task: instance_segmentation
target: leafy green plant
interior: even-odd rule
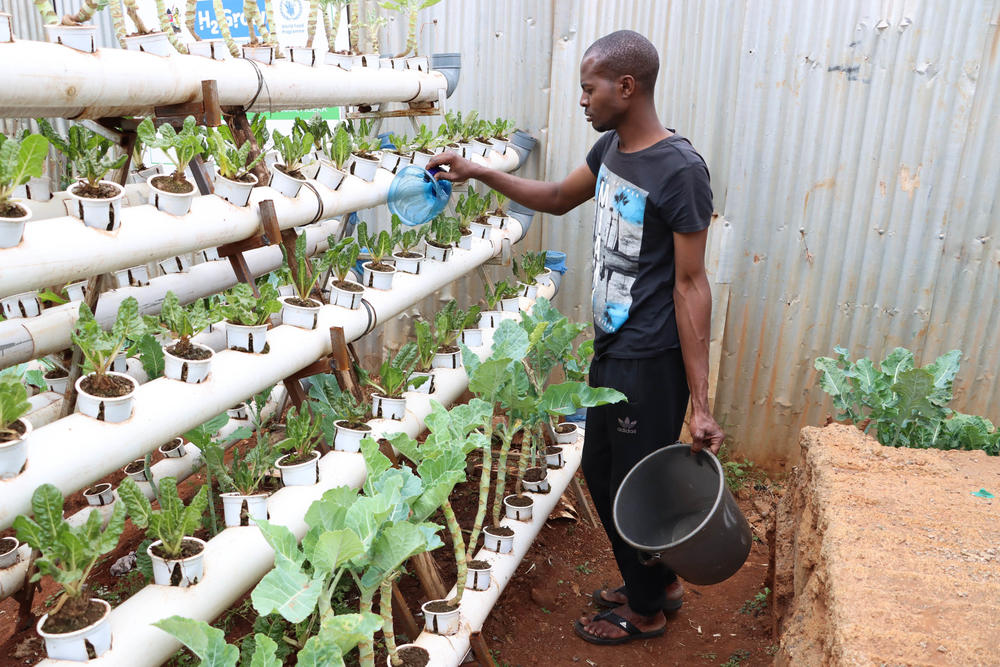
[[[421,124],[420,128],[411,143],[410,148],[417,151],[421,151],[427,153],[433,153],[433,151],[440,143],[440,136],[434,132],[425,124]]]
[[[250,122],[250,129],[255,139],[258,149],[263,153],[270,139],[270,133],[267,127],[267,117],[262,113],[255,113]]]
[[[504,280],[497,281],[491,288],[488,284],[484,285],[484,298],[488,306],[488,310],[494,311],[498,310],[498,306],[503,299],[517,297],[519,292],[517,285],[513,285]]]
[[[266,434],[258,434],[254,445],[242,451],[234,450],[228,466],[224,461],[225,447],[212,441],[212,445],[203,451],[207,465],[224,488],[241,495],[248,496],[256,494],[273,467],[275,459],[275,448],[270,442]],[[235,433],[236,437],[231,435],[227,440],[241,439],[249,436],[251,432],[244,426]]]
[[[472,221],[483,215],[489,207],[492,194],[488,193],[484,196],[481,196],[470,187],[467,193],[460,196],[456,204],[455,209],[458,216],[459,225],[461,230],[468,230]]]
[[[38,487],[33,493],[31,506],[34,519],[22,515],[15,518],[13,525],[17,532],[17,538],[41,553],[35,561],[38,569],[31,577],[32,582],[37,581],[43,576],[49,576],[62,590],[49,616],[55,618],[63,609],[68,616],[80,614],[89,606],[89,600],[83,595],[87,578],[101,556],[115,549],[124,528],[125,508],[120,502],[114,506],[106,528],[102,529],[102,516],[94,509],[82,525],[72,525],[63,518],[64,497],[57,487],[46,483]]]
[[[381,148],[381,140],[376,136],[372,136],[373,130],[373,126],[371,122],[363,118],[356,126],[349,125],[348,130],[351,134],[355,154],[366,159],[374,159],[373,153]]]
[[[183,175],[191,161],[205,150],[202,135],[193,116],[187,116],[183,122],[181,131],[177,132],[169,123],[163,123],[156,129],[151,118],[144,118],[137,128],[137,134],[145,145],[163,150],[176,168],[169,177],[178,191],[187,192],[194,188]]]
[[[842,411],[837,419],[846,419],[856,424],[864,423],[865,432],[874,427],[879,442],[885,446],[948,449],[981,449],[991,455],[1000,455],[1000,431],[986,418],[963,414],[946,407],[952,398],[952,386],[959,369],[961,354],[960,350],[952,350],[922,368],[916,368],[913,353],[903,348],[896,348],[877,366],[867,357],[852,363],[845,348],[835,347],[836,358],[820,357],[815,362],[821,388],[833,398],[834,406]]]
[[[460,309],[456,301],[451,299],[436,315],[434,321],[434,340],[437,352],[453,351],[459,334],[462,329],[471,327],[478,322],[480,311],[479,306],[474,305],[467,311]]]
[[[507,120],[498,117],[496,120],[491,123],[489,131],[492,137],[501,140],[507,140],[510,131],[514,129],[515,123],[511,120]]]
[[[191,536],[201,525],[202,517],[208,505],[208,487],[203,485],[186,506],[178,494],[176,478],[166,477],[159,481],[156,488],[156,496],[160,509],[154,510],[151,504],[133,479],[128,476],[120,485],[118,491],[132,521],[139,529],[146,529],[150,538],[160,540],[163,554],[169,558],[178,558],[182,553],[184,538]]]
[[[12,202],[13,193],[16,188],[27,183],[29,179],[41,177],[44,163],[48,150],[49,142],[44,136],[30,135],[21,140],[0,134],[0,217],[18,217],[22,207]]]
[[[430,372],[433,360],[437,352],[437,346],[432,332],[430,323],[425,320],[417,320],[414,324],[417,353],[417,359],[416,368],[423,372]]]
[[[245,426],[239,428],[221,441],[217,439],[219,431],[228,423],[229,417],[225,412],[184,433],[183,437],[201,450],[207,462],[214,456],[221,461],[226,446],[230,442],[250,436]],[[213,480],[214,470],[212,466],[205,466],[206,481],[204,488],[208,488],[208,502],[210,525],[210,533],[214,536],[218,531],[218,523],[214,499],[214,485]],[[254,396],[254,400],[248,402],[248,406],[253,405],[258,409],[250,414],[255,418],[255,428],[264,435],[264,430],[255,417],[259,417],[261,407],[266,398],[261,401],[257,400],[263,393]]]
[[[344,421],[347,427],[357,429],[367,427],[365,423],[370,417],[369,406],[360,402],[349,392],[341,390],[335,376],[328,374],[320,374],[310,378],[311,384],[309,395],[314,410],[319,417],[324,438],[329,442],[333,442],[336,430],[335,421]]]
[[[341,122],[331,134],[323,139],[322,150],[325,155],[334,163],[337,169],[343,170],[350,156],[353,145],[352,138],[345,125]]]
[[[456,129],[457,133],[456,136],[459,142],[467,143],[479,133],[480,122],[477,111],[472,111],[464,118]]]
[[[378,34],[380,29],[384,28],[388,23],[388,19],[378,13],[375,9],[371,9],[368,16],[368,20],[364,25],[370,41],[371,52],[375,54],[380,54],[380,43]]]
[[[176,341],[172,348],[171,353],[182,357],[190,351],[192,347],[191,338],[219,320],[219,313],[208,308],[202,298],[186,306],[180,305],[178,298],[172,291],[168,291],[163,301],[158,320],[158,325],[170,332]]]
[[[286,464],[293,464],[302,463],[310,460],[312,453],[322,441],[320,429],[320,420],[315,417],[308,403],[303,403],[299,408],[293,407],[289,409],[286,415],[286,438],[275,445],[276,450],[287,454]]]
[[[304,178],[299,171],[304,164],[303,159],[312,149],[314,139],[312,134],[297,127],[293,126],[291,134],[286,136],[276,130],[273,134],[274,145],[282,157],[282,163],[274,168],[280,168],[288,176],[300,179]]]
[[[368,234],[367,222],[362,221],[358,223],[356,231],[358,243],[368,251],[371,256],[372,269],[381,270],[390,268],[383,263],[384,258],[390,255],[400,236],[398,217],[393,222],[393,227],[391,231],[383,230],[377,233]]]
[[[348,274],[355,265],[357,261],[360,251],[360,247],[353,237],[346,237],[337,243],[332,235],[328,240],[329,242],[329,248],[326,254],[326,258],[339,282],[345,282]]]
[[[461,233],[458,219],[450,216],[440,215],[431,221],[430,226],[430,242],[439,247],[444,248],[451,247],[460,240]]]
[[[410,228],[394,237],[395,242],[396,252],[401,256],[406,257],[412,254],[421,241],[425,240],[428,230],[426,225]],[[393,218],[393,226],[400,224],[399,218],[394,213]]]
[[[439,127],[439,133],[442,137],[447,139],[452,142],[459,140],[464,124],[461,111],[446,112],[443,124]]]
[[[0,441],[18,440],[22,434],[13,428],[13,424],[28,412],[31,406],[27,399],[27,389],[18,377],[7,375],[0,375]]]
[[[357,368],[362,384],[370,385],[384,397],[389,398],[401,398],[402,394],[408,387],[415,388],[420,386],[428,378],[420,377],[411,379],[417,357],[417,347],[412,341],[403,345],[395,356],[387,356],[380,366],[379,371],[379,378],[377,382],[365,369]]]
[[[322,150],[323,141],[333,136],[332,135],[329,125],[319,112],[317,112],[307,120],[298,117],[294,120],[293,125],[301,136],[307,134],[312,136],[313,148],[318,151]]]
[[[318,281],[330,266],[330,256],[326,254],[313,260],[308,256],[307,249],[306,234],[299,234],[296,240],[294,258],[295,265],[297,270],[293,273],[293,284],[299,299],[306,300],[311,300],[311,295]]]
[[[406,46],[404,51],[400,53],[395,57],[402,57],[412,54],[417,55],[417,39],[418,17],[419,11],[437,4],[441,0],[380,0],[379,5],[383,8],[398,12],[407,16],[408,26]]]
[[[46,119],[39,119],[38,124],[41,132],[56,149],[66,157],[71,176],[79,181],[74,191],[82,195],[100,195],[99,181],[110,171],[121,167],[127,159],[126,154],[113,159],[109,154],[113,149],[113,143],[102,136],[79,125],[71,126],[65,139],[53,129]]]
[[[250,141],[245,142],[237,148],[234,142],[225,135],[232,136],[228,129],[224,132],[216,128],[209,128],[207,136],[209,154],[214,158],[221,176],[232,181],[245,181],[253,169],[264,157],[264,153],[260,151],[254,159],[249,156],[253,147]]]
[[[70,338],[80,349],[92,373],[91,387],[96,390],[107,390],[113,385],[106,376],[113,361],[118,354],[127,348],[129,341],[139,339],[146,331],[146,326],[139,314],[137,301],[133,296],[121,301],[115,321],[110,332],[103,330],[86,303],[80,303],[79,316]]]
[[[504,205],[508,198],[503,194],[498,191],[492,191],[492,195],[497,204],[496,208],[492,212],[492,214],[501,217],[506,216]]]
[[[240,282],[223,294],[224,301],[216,303],[216,316],[234,324],[246,326],[259,326],[267,323],[271,314],[278,312],[281,308],[276,288],[268,283],[259,286],[260,297],[255,297],[250,286]]]
[[[523,254],[520,264],[516,257],[512,261],[512,267],[514,275],[523,283],[527,285],[535,285],[537,276],[542,274],[545,270],[546,252],[544,251],[536,252],[528,251]]]
[[[577,347],[576,351],[568,351],[563,358],[562,365],[565,376],[567,380],[584,382],[588,380],[590,364],[594,353],[594,341],[590,339],[583,342]]]
[[[768,604],[768,597],[771,591],[767,586],[763,590],[755,594],[753,598],[746,600],[739,609],[739,613],[757,616],[767,608]]]
[[[389,137],[389,141],[394,147],[393,152],[399,155],[405,156],[410,155],[411,151],[410,148],[411,140],[406,134],[399,135],[390,133]]]

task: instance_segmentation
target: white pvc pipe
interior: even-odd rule
[[[457,250],[447,263],[428,262],[421,275],[399,274],[391,291],[379,293],[367,288],[364,295],[370,306],[352,312],[336,306],[324,306],[319,312],[317,329],[310,331],[283,325],[268,331],[269,354],[253,355],[225,350],[214,355],[211,378],[197,386],[161,378],[142,385],[135,392],[133,417],[123,423],[107,424],[76,413],[33,432],[29,440],[28,467],[21,475],[0,485],[0,529],[9,526],[16,515],[29,512],[31,493],[42,483],[50,482],[68,494],[88,485],[161,444],[211,418],[253,394],[282,380],[331,352],[328,328],[342,325],[347,341],[356,339],[488,260],[499,251],[501,235],[520,234],[519,224],[504,230],[494,230],[490,240],[477,240],[470,251]]]
[[[574,444],[562,445],[565,464],[562,468],[548,471],[547,476],[551,489],[548,494],[530,494],[534,501],[532,519],[527,522],[503,518],[499,525],[510,528],[514,531],[513,552],[506,554],[500,554],[482,549],[474,557],[492,564],[492,576],[489,588],[484,591],[465,590],[460,607],[460,627],[458,633],[448,636],[442,636],[423,631],[413,643],[427,650],[430,655],[429,667],[455,667],[461,663],[470,648],[470,633],[481,630],[486,619],[575,474],[581,459],[583,444],[582,431]],[[453,598],[457,592],[453,586],[446,598]]]
[[[263,228],[258,203],[272,199],[280,228],[286,229],[384,204],[394,175],[380,168],[373,182],[369,183],[349,175],[336,191],[310,180],[319,196],[304,186],[297,197],[289,198],[266,186],[252,189],[249,207],[234,207],[214,194],[195,197],[188,215],[176,216],[161,212],[149,204],[123,207],[121,227],[115,232],[106,232],[85,226],[78,218],[67,216],[31,221],[26,225],[21,243],[16,247],[0,250],[0,298],[50,285],[69,283],[100,274],[249,238]],[[485,163],[506,172],[516,166],[516,154],[510,149],[503,157],[494,151]]]
[[[353,105],[363,102],[435,102],[448,84],[443,74],[383,69],[346,71],[334,66],[311,67],[283,61],[268,66],[241,59],[213,60],[205,57],[175,54],[165,57],[119,49],[99,49],[93,55],[50,43],[18,40],[0,45],[0,61],[9,65],[0,69],[0,117],[60,117],[72,119],[154,115],[154,107],[202,100],[202,80],[216,80],[220,105],[241,107],[249,111],[271,111]]]
[[[163,275],[152,278],[147,286],[119,288],[101,294],[94,317],[103,327],[109,328],[115,319],[119,305],[126,297],[135,297],[139,303],[140,313],[150,315],[158,313],[167,291],[174,291],[182,305],[223,291],[236,284],[237,278],[229,261],[221,260],[198,264],[190,268],[188,272]],[[0,322],[0,369],[65,349],[71,345],[70,333],[78,317],[79,303],[71,303],[47,309],[34,318],[21,318]],[[244,255],[251,275],[255,277],[274,271],[282,265],[281,249],[275,245],[247,251]],[[307,251],[311,254],[327,250],[327,237],[339,231],[342,222],[331,219],[303,228],[307,241]]]

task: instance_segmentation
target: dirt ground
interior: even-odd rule
[[[621,585],[603,528],[594,528],[583,519],[553,518],[545,526],[482,630],[498,666],[518,667],[588,665],[592,667],[647,665],[722,665],[729,667],[771,664],[775,644],[766,600],[754,600],[764,590],[768,556],[767,544],[756,541],[744,567],[731,579],[714,587],[687,586],[683,608],[669,618],[665,637],[615,647],[593,646],[574,635],[573,620],[594,610],[589,593],[599,586]],[[33,626],[15,634],[16,603],[9,599],[0,602],[0,667],[35,664],[45,656]],[[90,581],[95,592],[114,606],[144,585],[140,575],[111,576],[107,569],[116,559],[135,549],[145,536],[128,523],[119,547],[102,561]],[[739,499],[759,538],[765,538],[764,514],[774,505],[773,491],[747,483]],[[254,614],[245,595],[213,624],[224,628],[231,643],[251,632]],[[458,486],[452,500],[462,525],[470,525],[478,493],[478,479]],[[415,576],[403,576],[399,585],[415,616],[426,599]],[[451,548],[442,548],[432,554],[448,587],[456,576]],[[39,616],[53,600],[54,585],[45,583],[34,599],[33,610]],[[204,481],[203,474],[193,476],[180,485],[181,495],[188,499]],[[168,665],[189,665],[197,663],[181,652]],[[85,504],[79,493],[66,500],[69,511]],[[575,514],[565,503],[558,506],[554,516]],[[406,638],[397,616],[396,631],[401,644]],[[379,642],[376,647],[379,661],[384,661],[384,649]],[[107,481],[120,482],[120,472]],[[354,651],[347,664],[357,664]],[[479,478],[473,461],[469,471]],[[354,596],[348,593],[346,602],[351,605]]]

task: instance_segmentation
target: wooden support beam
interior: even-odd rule
[[[238,252],[227,255],[236,276],[239,281],[249,285],[255,297],[259,298],[260,294],[259,290],[251,273],[242,252]]]
[[[21,589],[11,596],[18,602],[18,609],[15,630],[17,632],[23,631],[32,625],[35,619],[31,611],[35,591],[39,589],[39,580],[32,581],[32,577],[37,569],[35,561],[38,553],[35,549],[30,549],[27,568],[25,572],[25,581]]]
[[[201,83],[202,89],[204,125],[211,127],[219,127],[222,123],[222,111],[219,102],[219,97],[217,84],[216,80],[203,80]]]
[[[351,346],[347,343],[342,327],[331,327],[330,332],[333,363],[333,371],[342,390],[351,393],[359,403],[364,402],[365,397],[357,377],[355,373],[351,358]]]
[[[474,656],[481,667],[497,667],[484,640],[480,631],[475,631],[470,634],[470,645]]]
[[[570,484],[572,490],[578,504],[590,523],[595,528],[599,528],[600,524],[596,515],[595,511],[589,502],[580,484],[579,478],[574,476]]]
[[[214,187],[208,173],[208,169],[201,155],[196,155],[189,164],[190,170],[200,195],[212,194],[214,191]]]
[[[419,626],[409,608],[407,601],[399,589],[395,581],[392,586],[393,609],[399,612],[403,624],[403,628],[410,642],[414,641],[419,636],[420,632]]]
[[[416,573],[420,582],[425,595],[430,600],[439,600],[445,598],[447,591],[441,579],[440,573],[435,563],[428,552],[424,552],[412,557],[409,561]]]

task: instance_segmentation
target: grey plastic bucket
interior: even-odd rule
[[[446,97],[451,97],[459,82],[461,67],[461,53],[439,53],[431,55],[431,69],[442,73],[445,77],[447,82]]]
[[[693,584],[708,585],[726,580],[741,568],[749,553],[752,541],[751,528],[726,485],[722,467],[715,455],[703,450],[693,455],[688,444],[677,443],[653,452],[640,461],[625,477],[614,500],[613,517],[617,532],[627,543],[654,559],[659,559],[680,577]]]

